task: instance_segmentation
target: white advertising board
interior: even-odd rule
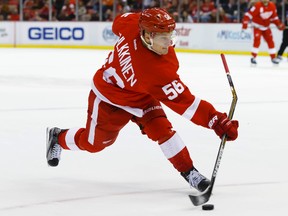
[[[89,38],[88,25],[84,23],[58,22],[18,22],[16,25],[17,29],[16,40],[17,45],[41,44],[51,45],[67,45],[71,44],[80,45],[89,45]]]
[[[14,33],[15,23],[13,22],[0,22],[0,45],[3,46],[14,46],[14,37],[15,37]]]
[[[177,23],[176,29],[179,35],[177,45],[176,47],[191,50],[212,50],[235,51],[250,51],[252,47],[253,41],[253,32],[251,28],[244,31],[241,30],[242,24],[191,24]],[[272,27],[272,30],[276,47],[277,48],[281,42],[282,38],[282,33],[276,27]],[[262,38],[260,49],[260,51],[268,51],[267,45]]]
[[[112,31],[112,23],[110,22],[97,22],[93,27],[94,37],[97,38],[95,45],[99,46],[100,45],[109,46],[113,46],[117,40],[118,38]]]
[[[16,40],[17,45],[53,45],[82,46],[98,46],[113,45],[118,38],[112,33],[111,27],[111,23],[92,22],[18,22],[16,25],[17,29]]]
[[[99,48],[112,48],[118,37],[112,33],[112,22],[0,22],[0,47],[8,45],[18,47],[62,47]],[[176,30],[179,36],[176,45],[176,49],[183,50],[201,52],[217,51],[244,52],[250,52],[253,42],[253,37],[252,28],[241,32],[241,24],[199,24],[177,23]],[[282,40],[282,33],[274,25],[272,28],[275,44],[277,50]],[[268,53],[268,48],[266,43],[262,40],[260,48],[260,52],[264,52]]]

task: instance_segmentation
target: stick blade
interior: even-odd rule
[[[192,203],[196,206],[202,205],[203,204],[209,201],[212,191],[212,189],[210,185],[203,193],[195,196],[196,195],[188,195]]]

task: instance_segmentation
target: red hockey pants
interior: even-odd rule
[[[88,110],[86,128],[69,129],[59,135],[58,139],[60,144],[64,149],[75,150],[85,150],[89,152],[98,152],[111,145],[115,142],[120,131],[130,120],[139,126],[143,134],[145,134],[151,139],[158,142],[162,151],[167,158],[179,172],[185,172],[192,168],[192,161],[186,146],[177,133],[172,130],[172,126],[165,114],[159,101],[152,99],[150,104],[145,108],[143,117],[139,118],[120,108],[116,107],[98,99],[92,90],[89,95],[88,106]]]

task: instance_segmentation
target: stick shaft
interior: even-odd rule
[[[221,54],[221,57],[222,61],[227,77],[231,91],[233,99],[230,108],[228,118],[231,120],[233,116],[236,106],[238,98],[234,86],[230,73],[226,59],[224,54]],[[219,148],[216,160],[213,171],[211,179],[211,193],[214,186],[214,183],[216,179],[217,174],[220,164],[224,150],[227,138],[226,135],[223,135]]]
[[[193,195],[189,195],[189,197],[192,203],[196,206],[202,205],[203,204],[209,201],[214,185],[218,170],[220,165],[221,159],[223,154],[226,141],[227,138],[225,133],[221,139],[221,141],[218,152],[217,156],[212,175],[211,179],[211,183],[209,187],[201,194],[197,196]],[[233,98],[230,108],[228,117],[231,120],[233,116],[238,98],[232,80],[227,63],[224,54],[221,54],[221,56],[222,60],[230,87]]]

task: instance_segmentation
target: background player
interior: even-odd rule
[[[253,27],[254,38],[253,45],[251,53],[252,54],[251,63],[257,65],[256,58],[258,54],[262,35],[267,44],[269,49],[269,53],[273,64],[279,64],[279,59],[276,58],[276,51],[274,42],[272,32],[270,28],[270,24],[273,23],[276,25],[279,30],[284,30],[285,26],[279,19],[276,7],[274,3],[267,0],[262,0],[257,2],[251,7],[249,11],[245,13],[242,23],[242,28],[243,30],[247,29],[250,20]]]

